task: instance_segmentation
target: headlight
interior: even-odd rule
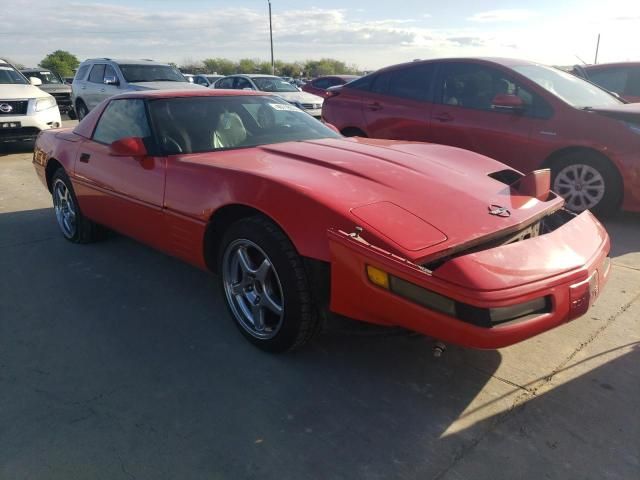
[[[52,97],[48,97],[36,99],[35,107],[35,111],[37,112],[49,109],[57,105],[55,98],[51,96]]]
[[[633,132],[640,135],[640,123],[624,122],[623,122],[627,127],[628,128]]]

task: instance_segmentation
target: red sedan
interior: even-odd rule
[[[640,105],[624,103],[608,92],[569,73],[527,61],[502,59],[448,59],[413,62],[386,68],[341,87],[334,87],[323,105],[323,119],[339,128],[343,134],[377,138],[425,141],[460,147],[486,155],[522,171],[549,167],[552,172],[552,189],[566,199],[568,208],[578,212],[589,209],[597,213],[607,214],[619,210],[640,211]]]
[[[584,314],[600,292],[609,275],[609,237],[601,225],[588,211],[576,216],[563,208],[563,200],[549,191],[549,172],[544,170],[524,175],[482,155],[451,147],[398,141],[347,139],[280,98],[255,92],[211,90],[137,92],[112,97],[95,108],[77,127],[42,133],[35,142],[34,167],[51,194],[61,234],[71,242],[83,243],[97,240],[105,226],[200,267],[218,272],[223,296],[240,331],[252,342],[267,351],[283,351],[305,344],[320,328],[322,319],[330,312],[377,324],[402,326],[448,342],[479,348],[497,348],[521,341]]]
[[[301,87],[303,91],[326,98],[329,95],[328,88],[343,85],[360,77],[353,75],[332,75],[330,76],[326,76],[318,77],[309,82],[308,82]]]
[[[614,63],[587,65],[574,67],[573,73],[582,77],[612,92],[615,92],[628,102],[635,103],[640,103],[640,62],[620,62]]]

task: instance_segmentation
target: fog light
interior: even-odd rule
[[[372,266],[367,265],[366,269],[368,278],[373,284],[385,289],[389,290],[389,275],[382,270]]]

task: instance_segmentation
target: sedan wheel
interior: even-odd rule
[[[236,320],[247,333],[259,339],[269,339],[277,335],[283,323],[284,315],[284,295],[279,277],[269,256],[255,243],[247,239],[238,239],[228,244],[223,257],[223,281],[227,300]]]
[[[599,204],[605,196],[606,190],[605,180],[598,170],[589,165],[581,164],[572,164],[564,167],[556,174],[554,182],[553,189],[565,199],[568,207],[572,210],[577,212],[593,208]]]
[[[52,192],[54,208],[58,224],[64,236],[68,239],[73,238],[76,234],[76,207],[72,196],[69,189],[63,180],[59,178],[55,180]]]

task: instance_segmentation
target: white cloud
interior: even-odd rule
[[[498,10],[493,10],[477,13],[466,19],[470,21],[482,23],[515,22],[531,19],[533,17],[537,16],[537,13],[526,9],[500,9]]]

